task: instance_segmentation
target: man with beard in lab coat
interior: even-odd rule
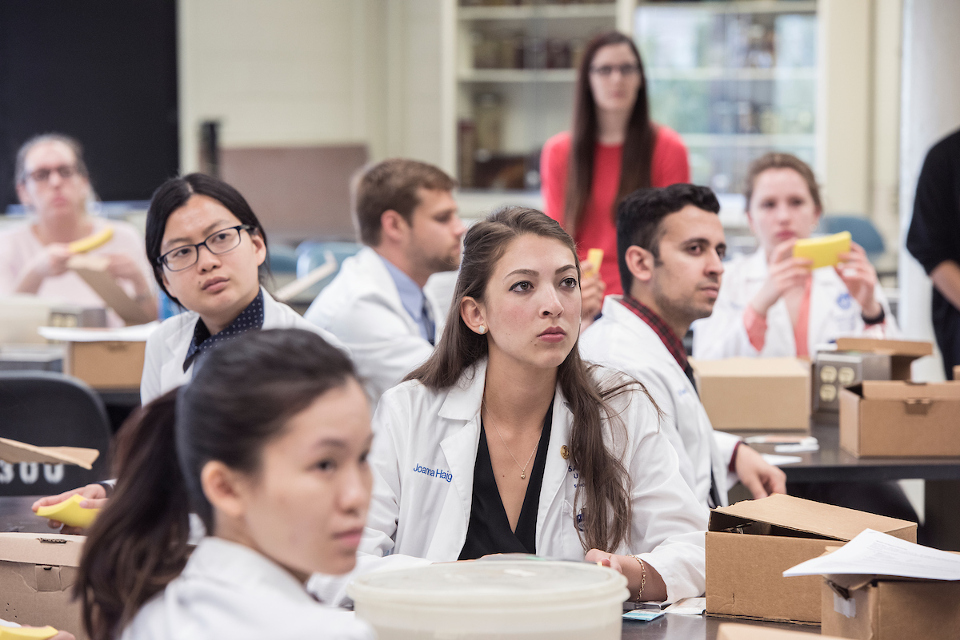
[[[711,189],[683,183],[663,188],[642,189],[626,197],[617,208],[618,259],[624,295],[605,298],[601,318],[586,330],[580,340],[581,355],[587,360],[620,370],[642,382],[664,414],[660,426],[680,457],[681,474],[700,501],[712,507],[727,504],[727,489],[739,479],[757,499],[774,492],[785,493],[785,474],[733,435],[714,431],[699,398],[682,340],[694,320],[710,316],[719,291],[726,247],[723,228],[719,219],[719,204]]]
[[[375,404],[384,391],[397,384],[432,353],[434,344],[440,337],[447,310],[440,307],[423,288],[434,273],[457,270],[460,262],[461,238],[465,230],[452,194],[457,182],[437,167],[410,159],[389,159],[364,169],[353,184],[353,214],[360,241],[366,246],[354,256],[345,260],[339,273],[310,306],[305,315],[306,319],[331,332],[349,348],[359,375],[371,399]]]

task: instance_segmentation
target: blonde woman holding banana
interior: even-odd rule
[[[88,203],[93,200],[93,192],[79,141],[61,134],[45,134],[31,139],[20,148],[16,159],[15,182],[19,199],[33,214],[29,221],[0,233],[0,295],[27,294],[86,307],[106,307],[104,301],[81,277],[69,269],[68,260],[78,253],[92,252],[108,258],[107,270],[150,318],[157,316],[157,307],[150,267],[146,259],[143,241],[131,224],[108,220],[88,214]],[[107,323],[113,326],[122,326],[123,321],[110,310]]]

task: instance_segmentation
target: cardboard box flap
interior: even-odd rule
[[[774,494],[758,500],[748,500],[713,510],[710,520],[710,530],[716,530],[715,524],[719,526],[724,523],[724,518],[714,519],[714,513],[750,521],[766,523],[787,529],[836,540],[849,541],[868,528],[894,535],[901,532],[917,529],[915,523],[802,499],[782,494]]]
[[[33,462],[48,464],[69,464],[76,465],[88,470],[92,469],[92,465],[99,456],[99,451],[95,449],[74,447],[46,447],[36,446],[5,438],[0,438],[0,460],[10,463]]]
[[[933,351],[932,343],[928,341],[915,341],[852,337],[836,338],[837,349],[841,351],[854,351],[869,352],[893,356],[908,357],[912,360],[921,357],[932,355]]]
[[[795,358],[749,358],[738,357],[719,360],[690,360],[692,366],[697,374],[704,376],[731,377],[758,376],[789,376],[804,377],[809,375],[810,369],[809,363]]]
[[[960,382],[926,383],[913,383],[902,381],[866,381],[849,387],[849,391],[866,399],[877,400],[960,400]]]
[[[66,566],[75,567],[79,566],[85,536],[55,534],[17,533],[0,533],[0,562],[11,562],[53,566]]]

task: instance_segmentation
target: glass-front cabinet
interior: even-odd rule
[[[634,37],[644,59],[653,119],[678,131],[688,147],[693,182],[710,186],[719,193],[740,193],[748,164],[770,150],[790,152],[815,166],[817,65],[817,29],[816,2],[794,0],[747,0],[728,2],[642,2],[635,12]]]

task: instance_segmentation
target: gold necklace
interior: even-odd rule
[[[533,456],[539,448],[539,437],[537,444],[531,453],[526,462],[522,467],[519,462],[512,452],[506,444],[499,429],[495,423],[492,423],[502,443],[517,466],[521,471],[521,480],[526,480],[525,470]],[[485,401],[482,401],[483,408],[485,409]],[[488,423],[489,421],[489,411],[488,413]],[[541,427],[541,436],[542,434],[542,425]]]

